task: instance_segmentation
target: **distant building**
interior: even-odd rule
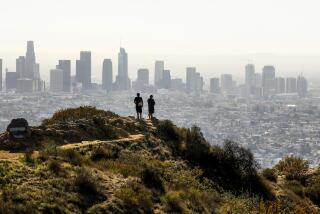
[[[276,91],[275,73],[275,69],[274,66],[264,66],[262,72],[262,88],[263,96],[265,97],[269,97],[270,95],[274,95]]]
[[[179,91],[184,91],[185,89],[185,84],[183,82],[182,78],[173,78],[175,79],[171,79],[171,89]]]
[[[145,85],[149,85],[149,70],[147,69],[139,69],[137,73],[137,80],[138,84]]]
[[[103,63],[102,76],[102,89],[107,91],[111,91],[112,90],[113,78],[113,70],[112,63],[111,59],[104,59]]]
[[[76,81],[83,84],[82,85],[83,89],[90,87],[91,81],[91,52],[89,51],[81,51],[80,54],[80,60],[77,60],[76,63]]]
[[[26,61],[24,56],[18,56],[20,57],[16,59],[16,72],[18,73],[19,77],[19,78],[23,78],[26,77],[25,72],[26,67],[25,64],[26,66]]]
[[[28,41],[27,44],[27,50],[25,60],[25,73],[23,73],[22,78],[34,79],[35,75],[36,64],[36,60],[34,48],[34,42],[32,41]]]
[[[233,85],[233,79],[231,74],[222,74],[220,79],[221,81],[221,92],[228,92],[232,91],[234,83]]]
[[[19,77],[19,76],[17,72],[9,72],[7,69],[6,71],[6,75],[5,79],[6,87],[7,92],[9,90],[17,89],[17,81]]]
[[[131,87],[131,82],[128,75],[128,55],[125,50],[124,48],[120,48],[120,52],[118,54],[118,76],[117,74],[115,85],[117,90],[129,90]]]
[[[210,93],[212,93],[216,94],[220,93],[220,82],[219,78],[211,78],[210,81]]]
[[[297,92],[300,97],[306,97],[307,95],[308,87],[308,83],[306,79],[301,75],[299,75],[297,79]]]
[[[262,86],[262,77],[261,73],[255,73],[255,85],[257,88],[261,88]]]
[[[162,78],[163,80],[164,66],[164,61],[156,61],[155,64],[154,82],[154,85],[159,88],[161,88]]]
[[[63,72],[63,92],[71,92],[71,61],[69,60],[59,60],[59,64],[55,67],[58,69],[61,69]]]
[[[187,93],[202,92],[204,83],[203,79],[200,74],[201,73],[196,72],[196,68],[194,67],[187,67],[186,70],[186,89]]]
[[[162,85],[164,89],[170,89],[171,87],[171,75],[170,70],[164,70],[163,73]]]
[[[255,75],[255,66],[252,64],[247,64],[245,67],[245,95],[248,96],[252,95],[256,86]]]
[[[286,79],[286,93],[296,93],[297,91],[297,79],[293,77],[290,77]]]
[[[277,77],[276,80],[276,93],[279,94],[285,93],[285,78],[279,77]]]
[[[17,81],[17,92],[20,93],[33,93],[35,91],[35,87],[38,87],[38,85],[35,85],[35,81],[31,80],[33,79],[25,78],[19,78]]]
[[[54,69],[50,70],[50,91],[55,92],[63,92],[64,90],[63,83],[64,75],[64,71],[61,69]]]
[[[4,60],[0,59],[0,91],[4,90],[3,89],[3,61]]]

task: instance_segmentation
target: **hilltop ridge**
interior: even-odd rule
[[[37,127],[31,127],[31,136],[24,139],[13,139],[7,132],[0,136],[0,205],[0,213],[280,213],[319,213],[317,192],[309,189],[317,190],[317,180],[320,176],[317,170],[310,172],[306,163],[297,158],[285,159],[272,169],[267,169],[260,173],[259,167],[250,151],[230,141],[226,141],[223,147],[209,145],[198,127],[180,128],[168,120],[162,121],[156,119],[138,121],[133,117],[124,117],[92,107],[80,107],[73,109],[60,110]]]

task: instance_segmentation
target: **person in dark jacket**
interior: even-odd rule
[[[147,100],[148,104],[148,114],[150,120],[151,118],[152,120],[153,116],[155,110],[154,108],[155,104],[155,100],[153,99],[153,95],[150,95],[150,98]]]
[[[140,119],[142,119],[142,115],[143,101],[142,97],[140,97],[140,93],[137,93],[137,97],[135,97],[134,102],[136,107],[137,117],[138,121]]]

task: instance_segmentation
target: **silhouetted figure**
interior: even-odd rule
[[[150,95],[150,98],[147,100],[148,104],[148,109],[149,115],[148,113],[149,119],[152,119],[153,118],[154,110],[155,112],[154,105],[155,107],[155,102],[153,98],[153,95]]]
[[[140,97],[140,93],[137,93],[137,97],[135,97],[134,102],[136,106],[137,118],[138,119],[142,119],[142,115],[143,101],[142,97]]]

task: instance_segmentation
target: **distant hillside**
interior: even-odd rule
[[[138,121],[133,117],[121,117],[115,114],[90,107],[79,107],[79,108],[61,110],[45,121],[38,127],[31,127],[31,136],[22,140],[12,139],[7,132],[0,135],[0,197],[0,213],[226,213],[319,213],[320,195],[320,172],[316,169],[309,169],[307,162],[296,157],[286,157],[273,168],[259,172],[259,167],[250,151],[241,147],[234,142],[226,141],[223,147],[209,145],[197,126],[190,129],[176,127],[171,121],[148,120]]]

